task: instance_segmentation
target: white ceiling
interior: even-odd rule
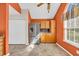
[[[30,12],[31,17],[34,18],[50,18],[50,19],[54,17],[60,5],[60,3],[53,3],[51,4],[51,8],[50,13],[48,13],[47,8],[47,4],[46,3],[40,7],[37,7],[37,3],[21,3],[19,4],[22,10],[23,12],[23,10],[26,11],[28,9]],[[18,12],[11,7],[10,6],[9,11],[10,15],[20,15]]]

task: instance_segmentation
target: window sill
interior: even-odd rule
[[[74,42],[67,40],[65,40],[63,41],[77,48],[79,48],[79,44],[75,43],[72,43]]]

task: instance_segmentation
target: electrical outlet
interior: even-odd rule
[[[76,50],[76,53],[79,54],[79,50]]]

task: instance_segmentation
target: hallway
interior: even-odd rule
[[[27,49],[26,45],[9,45],[10,47],[9,46],[10,51],[9,49],[10,53],[10,56],[70,56],[68,54],[55,44],[51,44],[47,43],[49,44],[43,43],[42,45],[42,43],[39,45],[34,45],[34,47],[31,51],[27,51],[28,47]]]

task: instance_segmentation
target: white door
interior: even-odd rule
[[[9,44],[28,44],[28,28],[26,23],[25,20],[9,20]]]

